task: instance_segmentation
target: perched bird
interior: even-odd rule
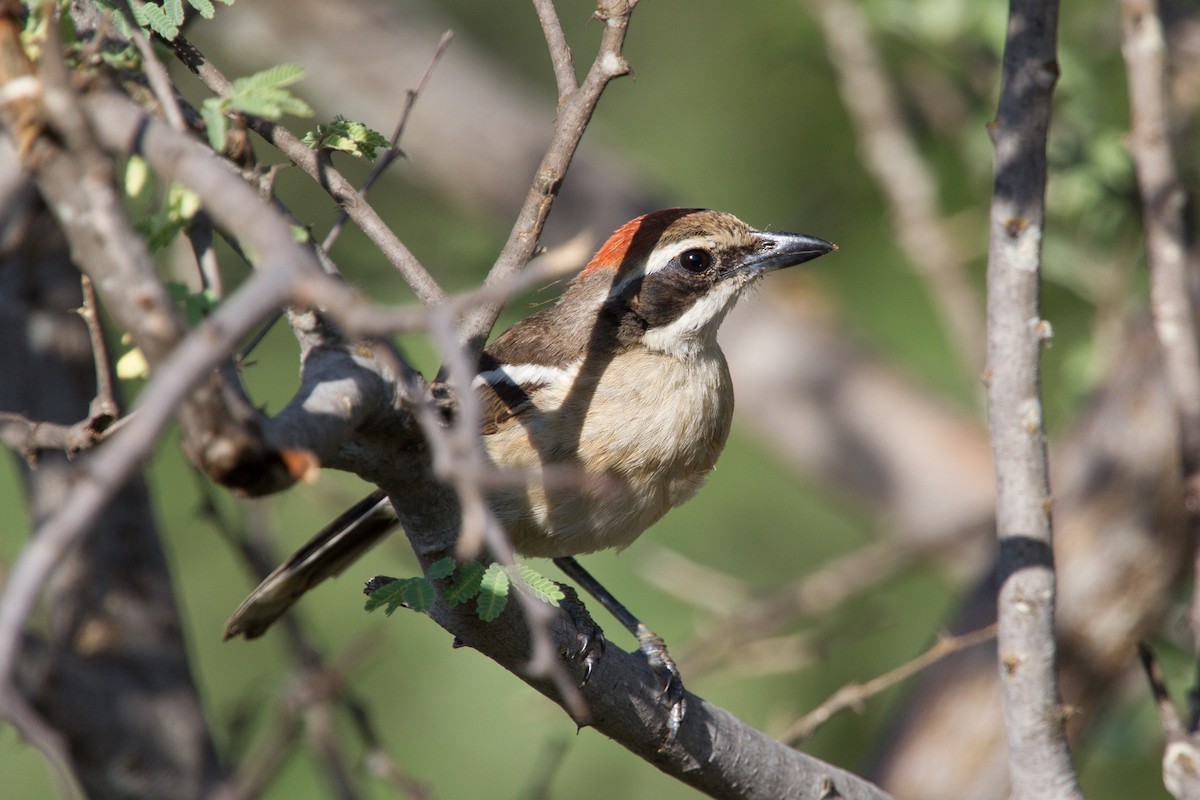
[[[489,491],[488,502],[519,553],[553,558],[571,578],[596,595],[636,637],[652,665],[666,673],[675,717],[683,718],[682,684],[661,640],[616,602],[571,557],[608,548],[624,548],[672,508],[691,498],[711,471],[727,440],[734,402],[730,373],[716,337],[721,322],[745,291],[767,272],[806,262],[836,249],[834,244],[806,235],[755,230],[728,213],[698,209],[669,209],[637,217],[616,231],[568,286],[558,303],[513,325],[485,349],[473,385],[482,405],[482,435],[487,455],[496,466],[534,470],[551,465],[573,467],[603,482],[603,492],[584,485],[545,487],[536,482]],[[397,523],[387,496],[377,491],[340,516],[264,581],[231,617],[224,636],[257,637],[310,587],[347,566]]]

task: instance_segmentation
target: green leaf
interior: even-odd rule
[[[506,605],[509,588],[509,577],[502,566],[493,562],[482,575],[477,603],[477,610],[480,618],[485,621],[490,621],[498,617]]]
[[[219,304],[219,299],[209,288],[197,293],[189,293],[184,299],[184,314],[189,324],[194,327],[199,325]]]
[[[141,6],[143,22],[140,17],[138,21],[169,41],[173,41],[179,34],[178,24],[172,21],[162,7],[150,3],[146,3]],[[135,5],[135,17],[137,7]]]
[[[428,579],[421,577],[406,580],[402,591],[404,602],[410,609],[423,613],[429,610],[436,599],[436,589]]]
[[[276,119],[286,113],[298,116],[311,116],[313,112],[308,104],[284,88],[301,79],[305,73],[301,67],[291,64],[283,64],[234,80],[225,101],[227,108],[270,119]]]
[[[189,0],[189,4],[200,13],[203,18],[208,19],[212,19],[215,14],[215,9],[210,0]],[[227,0],[230,4],[232,0]]]
[[[173,181],[168,185],[167,202],[167,213],[171,219],[185,222],[190,221],[201,208],[199,196],[181,184]]]
[[[443,599],[453,607],[465,603],[479,594],[481,582],[485,571],[484,567],[478,562],[472,561],[460,565],[457,570],[457,577],[454,583],[443,591]]]
[[[142,351],[138,348],[133,348],[118,359],[115,369],[118,378],[123,380],[144,379],[149,378],[149,365]]]
[[[372,612],[381,607],[386,606],[385,612],[389,617],[399,605],[404,602],[404,591],[409,579],[399,579],[386,584],[377,589],[368,596],[364,607],[367,612]]]
[[[446,578],[453,574],[457,565],[453,557],[445,557],[430,564],[426,572],[426,577],[431,580]]]
[[[308,147],[345,152],[356,157],[363,157],[372,161],[377,157],[377,148],[390,147],[390,141],[381,134],[362,123],[338,116],[329,124],[318,125],[315,131],[309,131],[302,140]]]
[[[164,11],[168,19],[177,27],[183,23],[184,19],[184,12],[182,0],[164,0]]]
[[[521,564],[516,566],[514,577],[520,581],[519,586],[524,586],[539,600],[550,605],[557,607],[560,601],[564,599],[565,595],[559,585],[526,565]]]
[[[225,115],[225,102],[220,98],[206,98],[203,103],[201,109],[201,117],[206,122],[207,135],[210,146],[219,153],[225,149],[228,126],[228,121]]]
[[[150,172],[148,163],[139,156],[135,155],[130,157],[126,165],[124,180],[124,186],[126,195],[131,198],[139,198],[149,182]]]
[[[279,88],[287,86],[300,80],[304,75],[304,69],[297,64],[279,64],[248,76],[242,77],[234,80],[231,94],[259,91],[271,88]]]

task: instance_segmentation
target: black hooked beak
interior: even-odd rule
[[[819,238],[802,234],[775,232],[757,232],[755,235],[759,242],[757,249],[748,255],[741,267],[742,270],[761,275],[767,272],[801,264],[838,249],[837,245]]]

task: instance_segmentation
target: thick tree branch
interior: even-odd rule
[[[5,693],[5,713],[17,717],[16,725],[39,749],[52,749],[50,764],[71,770],[89,797],[127,796],[132,786],[170,786],[172,795],[181,798],[214,797],[222,775],[189,667],[180,618],[145,484],[135,476],[90,523],[82,544],[64,555],[48,588],[44,621],[39,633],[25,636],[18,677],[20,696]],[[79,275],[70,262],[63,233],[45,209],[35,204],[36,214],[27,231],[0,250],[0,375],[0,410],[18,410],[53,424],[78,417],[105,392],[97,387],[96,373],[110,366],[94,353],[90,333],[73,312],[80,299]],[[32,519],[42,520],[59,508],[72,491],[74,467],[62,453],[49,453],[33,469],[22,467],[21,474]],[[16,154],[5,147],[0,155],[0,181],[10,180],[20,172]],[[63,796],[83,796],[60,786]],[[23,699],[45,720],[38,721]],[[48,725],[56,734],[46,738]]]
[[[889,795],[858,777],[787,747],[694,695],[687,696],[688,709],[675,742],[662,750],[663,732],[660,726],[665,717],[664,700],[659,680],[640,657],[610,646],[582,691],[591,713],[593,727],[669,775],[713,797],[746,800],[776,800],[844,798],[882,800]],[[439,603],[430,615],[466,645],[480,650],[554,701],[563,702],[549,678],[531,679],[526,670],[530,651],[529,630],[519,611],[511,607],[498,619],[484,624],[469,611],[451,609]]]

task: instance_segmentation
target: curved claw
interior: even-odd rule
[[[580,687],[585,686],[590,679],[595,665],[606,653],[607,641],[601,629],[593,623],[593,629],[589,632],[581,630],[578,634],[579,648],[573,658],[583,666],[583,675],[579,682]]]
[[[664,640],[644,625],[639,623],[636,634],[639,644],[639,650],[646,659],[648,664],[659,676],[662,681],[662,695],[669,704],[666,735],[660,747],[660,752],[674,743],[686,711],[686,694],[678,668],[669,653]]]
[[[559,584],[566,597],[559,603],[568,613],[576,630],[577,647],[573,651],[563,654],[569,659],[582,665],[583,674],[578,686],[583,687],[590,679],[595,665],[606,654],[607,640],[602,629],[593,619],[573,588]]]

